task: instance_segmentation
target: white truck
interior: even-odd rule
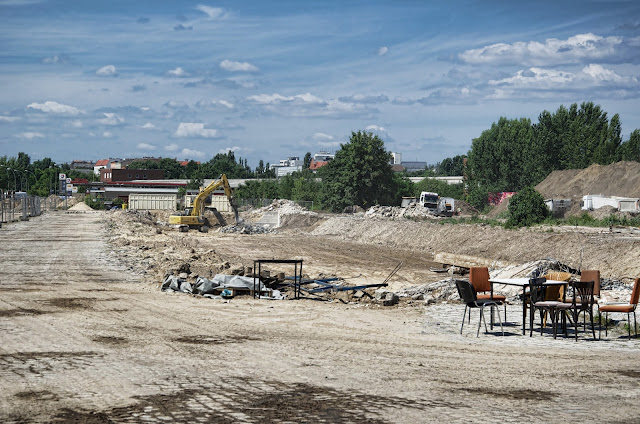
[[[419,200],[419,204],[426,208],[433,214],[437,216],[445,216],[449,217],[453,216],[455,209],[455,199],[448,197],[439,197],[438,193],[430,192],[421,192]]]

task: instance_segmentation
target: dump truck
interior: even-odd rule
[[[206,217],[204,217],[204,211],[205,199],[217,189],[222,187],[234,213],[235,223],[239,222],[237,205],[236,206],[228,180],[224,173],[219,178],[213,181],[204,188],[201,187],[191,206],[186,208],[181,213],[173,214],[169,217],[169,224],[178,225],[178,229],[182,232],[186,232],[190,229],[197,229],[201,232],[208,232],[211,225]],[[214,209],[213,212],[221,226],[225,226],[226,222],[220,213]]]

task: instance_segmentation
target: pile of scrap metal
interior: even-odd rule
[[[402,266],[402,262],[400,262],[392,271],[386,279],[382,283],[378,283],[357,285],[349,285],[345,284],[343,279],[337,278],[311,279],[302,279],[300,283],[300,290],[306,293],[311,294],[331,293],[345,291],[357,291],[371,288],[388,287],[388,282]]]
[[[211,280],[204,277],[198,277],[194,283],[190,283],[185,279],[171,274],[167,274],[161,286],[161,290],[167,292],[178,292],[201,295],[213,299],[230,298],[238,294],[251,293],[254,289],[254,278],[245,276],[216,274]],[[267,287],[259,281],[256,290],[259,291],[261,298],[280,299],[285,298],[280,291]]]

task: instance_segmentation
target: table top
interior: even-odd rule
[[[507,285],[518,286],[523,287],[529,285],[530,278],[491,278],[489,281],[494,284],[502,284]],[[546,280],[545,285],[565,285],[569,283],[565,281],[551,280]]]

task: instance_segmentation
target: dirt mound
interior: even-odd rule
[[[560,170],[554,171],[543,181],[535,187],[545,198],[568,199],[573,200],[570,215],[581,214],[580,203],[584,195],[593,194],[599,194],[607,196],[640,197],[640,162],[622,161],[607,166],[595,164],[585,169]]]
[[[94,209],[84,203],[76,203],[76,204],[68,209],[68,210],[73,211],[93,211]]]

